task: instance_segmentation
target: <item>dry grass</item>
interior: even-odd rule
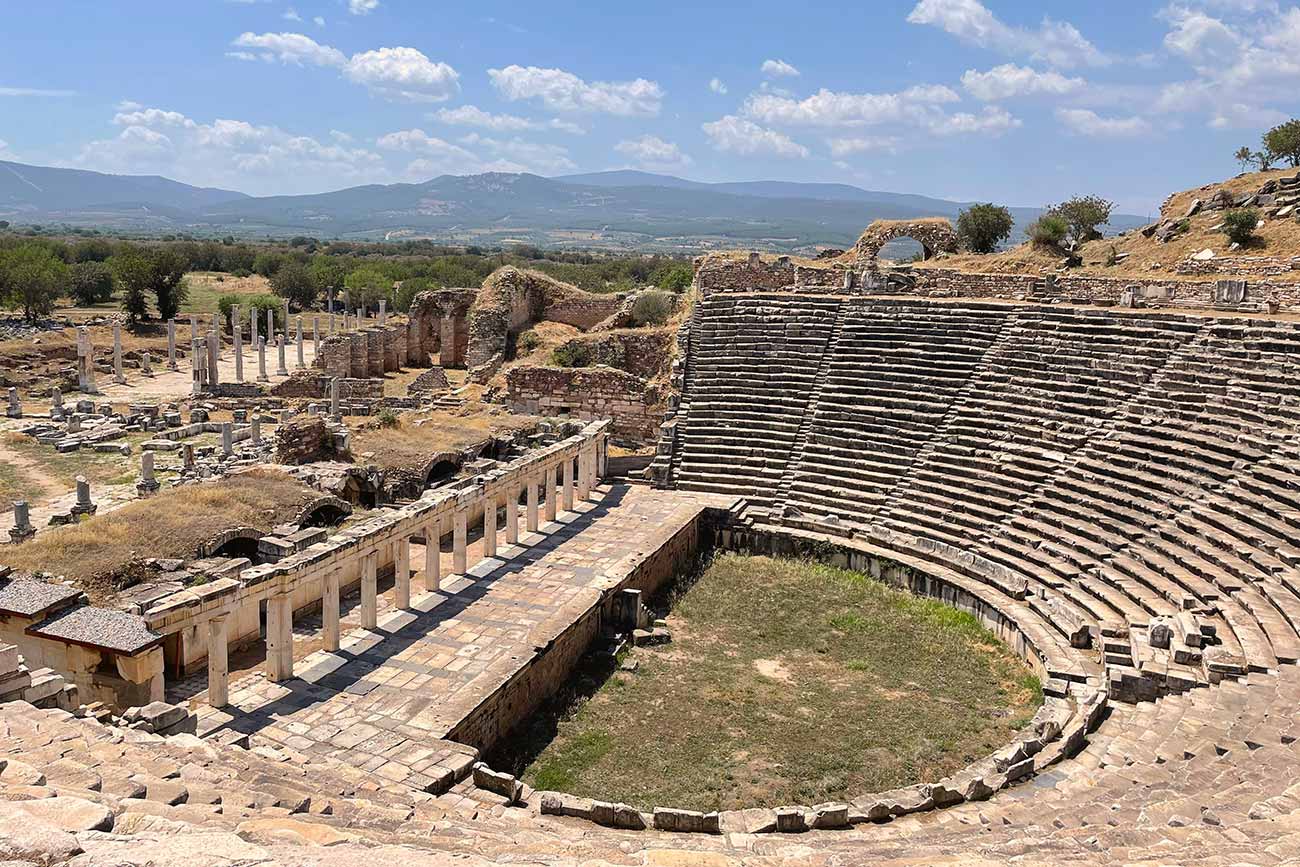
[[[281,472],[255,469],[214,483],[166,489],[148,500],[139,500],[101,516],[94,516],[75,525],[44,531],[29,543],[4,551],[4,564],[20,570],[39,570],[76,579],[101,601],[112,594],[112,575],[139,557],[193,557],[198,545],[219,532],[240,525],[266,530],[293,517],[317,493]]]
[[[352,453],[362,460],[389,469],[419,469],[440,453],[460,450],[485,441],[494,435],[508,433],[536,425],[537,418],[512,414],[498,406],[472,401],[453,411],[437,410],[400,415],[397,427],[383,427],[376,421],[365,422],[355,430],[352,439]]]
[[[273,294],[267,279],[259,275],[241,277],[215,272],[191,272],[186,278],[190,291],[188,299],[181,309],[182,314],[195,313],[209,313],[218,312],[218,299],[223,295],[250,295]]]
[[[1214,275],[1191,277],[1174,274],[1177,264],[1209,247],[1219,256],[1265,256],[1288,257],[1300,255],[1300,223],[1293,217],[1269,219],[1257,233],[1260,243],[1248,249],[1229,251],[1230,241],[1215,227],[1222,222],[1223,211],[1207,211],[1189,218],[1190,229],[1167,243],[1144,237],[1136,229],[1122,236],[1095,241],[1082,245],[1083,267],[1070,270],[1070,274],[1115,277],[1153,277],[1188,280],[1205,280]],[[1025,244],[1011,250],[984,256],[968,254],[944,257],[916,264],[918,268],[953,268],[969,272],[1021,274],[1042,274],[1054,272],[1061,266],[1063,257],[1060,253]],[[1218,189],[1226,189],[1235,195],[1255,191],[1267,180],[1294,175],[1295,169],[1282,172],[1252,173],[1174,194],[1162,205],[1161,219],[1181,220],[1195,199],[1208,200]],[[1123,262],[1112,266],[1106,264],[1113,247],[1114,252],[1130,254]],[[1300,270],[1268,279],[1280,281],[1300,281]]]
[[[594,662],[572,690],[539,714],[491,761],[494,767],[522,771],[529,785],[650,808],[659,805],[704,810],[836,801],[949,774],[996,749],[1031,718],[1042,698],[1039,683],[1013,653],[965,613],[891,589],[860,574],[808,563],[727,555],[718,557],[680,599],[668,621],[675,637],[669,646],[633,649],[636,673],[612,672]]]
[[[139,464],[139,445],[153,437],[151,433],[133,433],[111,442],[130,444],[133,454],[125,456],[115,452],[97,452],[89,448],[67,453],[59,453],[51,446],[40,444],[35,439],[19,434],[8,434],[5,439],[5,448],[18,454],[38,467],[41,474],[62,484],[65,489],[73,489],[77,476],[83,476],[93,485],[113,485],[130,483],[137,477]]]

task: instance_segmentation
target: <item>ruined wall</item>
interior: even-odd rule
[[[665,327],[621,331],[597,332],[576,337],[561,346],[560,351],[572,347],[579,347],[590,355],[590,364],[594,366],[601,365],[624,371],[645,379],[654,379],[666,373],[675,339],[675,329]]]
[[[325,372],[308,370],[295,372],[288,378],[271,387],[271,395],[279,397],[315,399],[327,399],[330,395],[330,383],[336,378]],[[340,400],[378,400],[384,398],[384,382],[379,379],[356,379],[345,377],[338,377]]]
[[[411,363],[412,353],[417,357],[416,363],[428,364],[428,354],[420,349],[413,353],[408,349],[411,343],[410,330],[418,323],[396,322],[323,338],[312,366],[332,377],[362,379],[372,377],[382,377],[385,372],[396,371]]]
[[[876,220],[865,230],[851,251],[855,262],[873,267],[883,246],[893,239],[910,237],[922,245],[924,259],[932,258],[937,252],[956,252],[958,248],[958,238],[949,220],[941,217],[915,220]]]
[[[1300,270],[1300,257],[1242,256],[1218,256],[1213,258],[1203,260],[1191,258],[1177,264],[1174,271],[1181,275],[1196,275],[1227,274],[1241,276],[1279,276]]]
[[[507,406],[514,412],[546,416],[570,416],[584,421],[611,419],[610,435],[615,442],[632,447],[639,447],[653,443],[657,438],[665,407],[664,389],[647,384],[645,379],[627,372],[603,367],[565,369],[544,367],[520,366],[507,371]]]
[[[346,459],[346,455],[340,453],[337,439],[323,416],[308,416],[290,420],[279,427],[275,437],[275,463],[293,466],[319,461]]]

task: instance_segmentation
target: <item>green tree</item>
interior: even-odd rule
[[[377,304],[380,299],[390,299],[394,280],[384,268],[376,264],[365,264],[350,272],[345,281],[345,286],[349,293],[349,300],[354,307],[359,305],[369,308]]]
[[[345,287],[345,283],[349,270],[348,264],[343,260],[336,257],[322,255],[318,255],[313,258],[308,266],[308,272],[314,285],[317,295],[322,295],[326,297],[335,297]]]
[[[1227,211],[1224,215],[1222,223],[1222,229],[1224,233],[1230,240],[1243,246],[1249,246],[1253,241],[1259,218],[1259,212],[1252,208],[1240,208]]]
[[[1277,160],[1285,160],[1293,167],[1300,166],[1300,120],[1294,118],[1269,130],[1263,137],[1264,151]]]
[[[683,292],[691,286],[694,276],[693,268],[687,264],[675,264],[659,268],[653,276],[654,281],[659,289],[675,292]]]
[[[174,318],[188,295],[188,289],[184,281],[188,263],[184,256],[172,250],[161,248],[131,248],[116,255],[110,263],[123,291],[122,306],[128,317],[128,325],[133,327],[149,317],[149,294],[154,296],[159,315],[164,320]]]
[[[1072,241],[1079,243],[1100,238],[1099,227],[1108,222],[1113,208],[1113,203],[1096,196],[1083,196],[1073,198],[1055,206],[1050,206],[1047,210],[1047,214],[1059,218],[1064,221],[1067,227],[1067,235]]]
[[[82,260],[68,268],[68,287],[71,295],[81,306],[90,306],[106,302],[110,299],[114,288],[114,280],[112,270],[103,262]]]
[[[1234,153],[1234,159],[1238,161],[1241,169],[1244,172],[1256,163],[1255,155],[1248,146],[1243,146]]]
[[[33,321],[52,312],[56,301],[66,280],[66,264],[45,245],[24,244],[0,253],[0,297],[9,306],[20,307],[26,319]]]
[[[314,302],[318,290],[306,266],[294,261],[286,261],[270,279],[270,285],[275,294],[295,304],[300,308],[306,308]]]
[[[1014,224],[1014,220],[1008,208],[990,203],[973,204],[961,212],[957,220],[957,233],[964,247],[974,253],[985,254],[994,252],[1000,243],[1010,237]]]
[[[157,249],[150,253],[154,271],[152,288],[160,318],[165,321],[173,318],[178,314],[180,306],[188,296],[188,287],[184,279],[189,267],[189,261],[177,251],[166,249]]]

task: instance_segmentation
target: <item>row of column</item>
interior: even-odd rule
[[[605,469],[603,436],[582,447],[576,459],[539,470],[517,486],[488,496],[483,517],[484,557],[497,556],[498,512],[504,499],[506,545],[517,545],[521,537],[520,505],[523,500],[523,527],[527,533],[538,532],[541,521],[554,522],[560,509],[572,511],[576,501],[587,501]],[[441,573],[440,544],[447,531],[445,514],[430,519],[424,526],[397,539],[394,560],[394,605],[399,609],[410,608],[412,572],[409,547],[413,536],[424,538],[423,590],[433,593],[468,573],[468,507],[451,514],[452,570],[445,578]],[[293,677],[292,626],[293,601],[290,591],[266,599],[266,674],[275,683]],[[228,704],[227,614],[209,620],[209,702],[217,708]],[[335,653],[340,647],[340,587],[341,567],[324,575],[321,593],[324,650]],[[378,614],[378,549],[363,555],[360,582],[361,602],[360,607],[361,627],[376,630]]]

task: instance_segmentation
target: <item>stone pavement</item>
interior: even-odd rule
[[[215,710],[198,698],[200,736],[213,736],[228,731],[257,735],[254,740],[337,760],[376,774],[383,779],[437,792],[448,783],[446,772],[469,750],[443,740],[474,710],[539,655],[537,651],[600,601],[603,591],[618,585],[639,555],[651,553],[710,505],[729,506],[730,499],[625,486],[602,486],[589,502],[521,539],[521,546],[499,545],[498,557],[486,559],[438,592],[414,595],[409,612],[393,608],[388,594],[375,633],[359,628],[359,608],[354,606],[342,620],[348,631],[337,654],[318,650],[319,617],[295,617],[296,677],[281,683],[270,683],[259,670],[232,679],[228,707]],[[422,555],[412,555],[412,563],[423,563]]]

